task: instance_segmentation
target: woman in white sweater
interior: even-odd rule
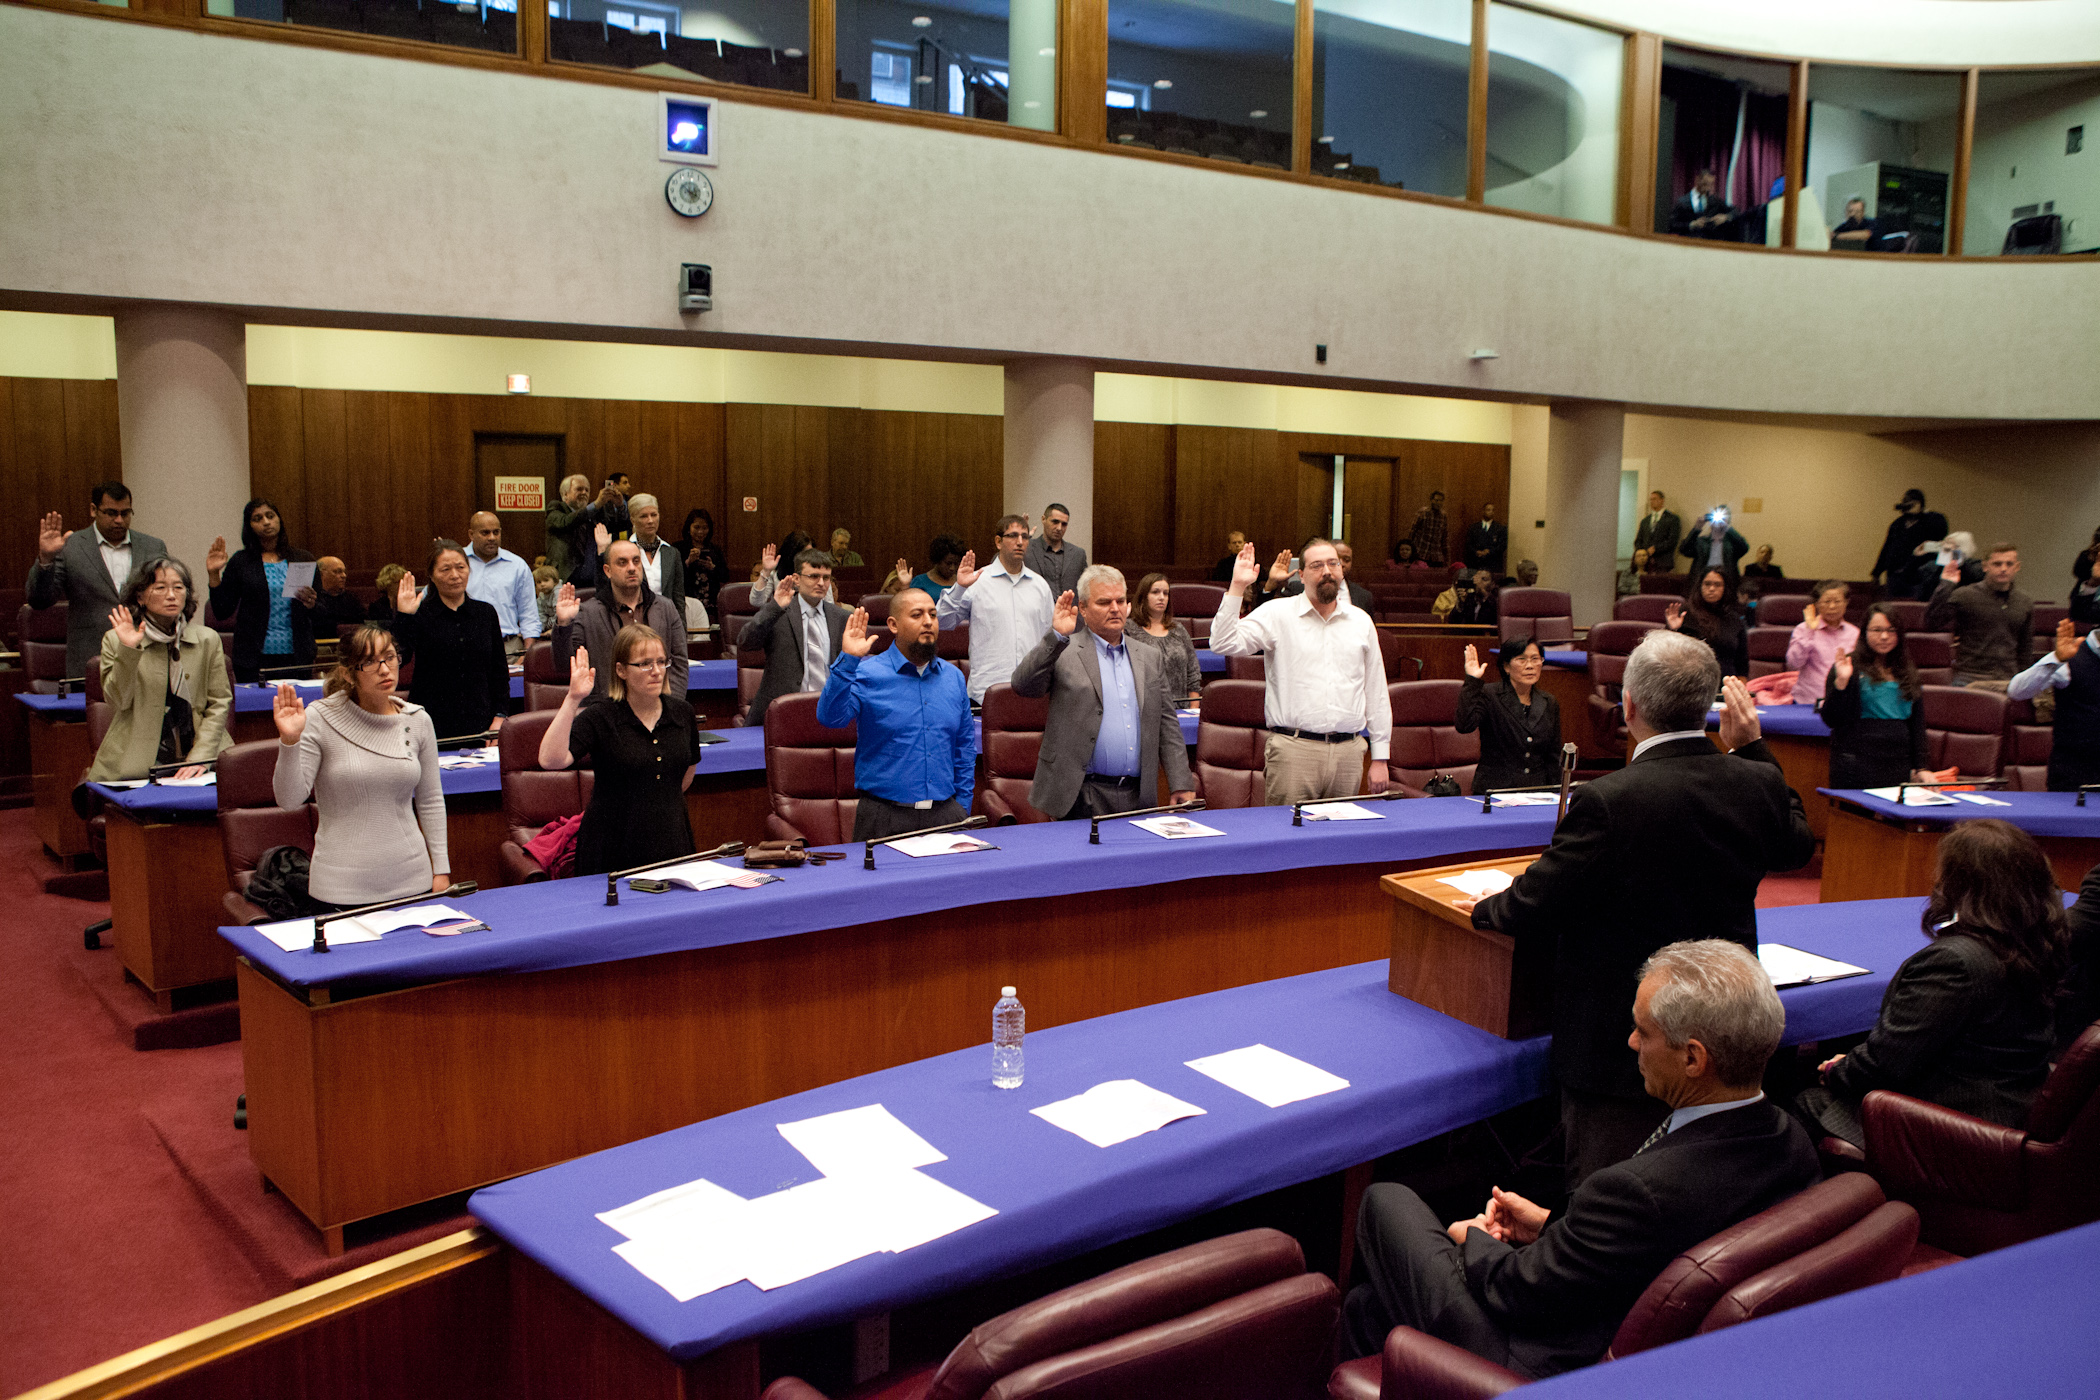
[[[280,745],[273,777],[274,797],[281,808],[297,808],[313,796],[319,815],[308,888],[315,903],[345,908],[446,889],[451,884],[436,735],[427,712],[395,694],[400,661],[392,635],[383,627],[367,624],[343,644],[341,661],[327,679],[324,698],[307,708],[289,685],[280,686],[273,709]]]

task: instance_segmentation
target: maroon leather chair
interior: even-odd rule
[[[2039,602],[2032,607],[2029,630],[2034,638],[2034,654],[2037,658],[2053,646],[2058,623],[2069,616],[2069,606],[2055,603]]]
[[[892,595],[873,593],[860,597],[856,606],[866,611],[868,628],[872,631],[886,628],[890,615]]]
[[[746,582],[725,585],[718,592],[714,619],[721,628],[721,644],[725,654],[734,655],[738,650],[742,631],[755,614],[757,605],[753,598],[751,585]]]
[[[34,609],[24,604],[17,613],[17,628],[23,667],[28,674],[32,693],[59,694],[66,678],[68,603],[62,601],[48,608]]]
[[[1905,633],[1905,647],[1918,669],[1920,684],[1925,685],[1948,686],[1952,681],[1953,634],[1930,632]]]
[[[1929,604],[1922,600],[1884,600],[1883,604],[1895,618],[1906,635],[1925,630]]]
[[[1298,1244],[1280,1231],[1258,1229],[1193,1245],[1119,1269],[1010,1311],[976,1328],[939,1364],[885,1376],[853,1391],[858,1400],[1049,1400],[1153,1400],[1174,1396],[1201,1396],[1208,1400],[1312,1400],[1319,1395],[1340,1299],[1327,1276],[1306,1272]],[[825,1400],[820,1391],[795,1377],[782,1377],[767,1388],[761,1400]]]
[[[1418,656],[1404,654],[1401,636],[1381,628],[1376,634],[1380,649],[1384,676],[1388,683],[1404,680],[1420,680],[1426,669],[1426,663]]]
[[[1504,640],[1520,635],[1530,635],[1544,647],[1571,642],[1574,636],[1570,595],[1565,590],[1513,587],[1503,589],[1498,597],[1499,637]]]
[[[1813,600],[1806,594],[1787,592],[1764,595],[1758,600],[1754,621],[1758,626],[1783,626],[1790,629],[1803,621],[1803,611]]]
[[[838,845],[851,839],[857,806],[854,784],[855,728],[831,729],[816,721],[817,695],[810,692],[781,696],[769,705],[764,721],[767,784],[772,809],[767,818],[768,834],[775,839],[803,838],[811,846]]]
[[[2047,791],[2047,766],[2053,750],[2053,725],[2037,723],[2031,701],[2009,701],[2005,761],[2002,773],[2014,791]]]
[[[1199,715],[1195,777],[1198,794],[1210,808],[1232,808],[1265,805],[1265,686],[1261,680],[1227,679],[1211,682],[1204,690]]]
[[[968,661],[970,629],[968,623],[960,623],[941,629],[938,634],[936,654],[943,659],[956,663],[965,669]]]
[[[1588,631],[1588,674],[1592,691],[1587,698],[1587,709],[1594,742],[1607,751],[1616,754],[1625,752],[1627,735],[1620,700],[1628,656],[1650,632],[1658,629],[1657,623],[1629,619],[1597,624]]]
[[[734,722],[735,727],[747,726],[749,722],[749,713],[757,692],[763,681],[764,665],[752,666],[740,664],[737,671],[738,702]]]
[[[230,889],[222,898],[232,922],[246,924],[268,921],[269,915],[243,896],[262,856],[273,847],[289,844],[311,853],[318,821],[316,808],[311,800],[296,810],[277,807],[272,782],[280,742],[274,737],[235,745],[223,752],[216,763],[218,821]]]
[[[1007,683],[1000,683],[987,690],[981,713],[985,779],[977,790],[974,810],[1000,824],[1045,822],[1054,819],[1028,803],[1048,712],[1048,696],[1031,699],[1016,694]]]
[[[1689,582],[1688,575],[1681,573],[1644,573],[1641,578],[1641,595],[1669,594],[1682,599]]]
[[[81,781],[85,784],[87,771],[91,771],[93,755],[97,754],[113,721],[115,708],[101,699],[99,663],[87,667],[92,683],[86,709],[87,736],[89,740],[90,768],[82,772]],[[93,814],[86,818],[86,831],[90,855],[107,870],[107,816],[99,795],[88,792],[75,795],[76,804],[86,795]],[[84,947],[91,950],[101,947],[100,936],[113,927],[113,918],[103,918],[83,928]],[[103,889],[100,898],[107,898],[106,874],[102,881]]]
[[[1921,1239],[1926,1246],[1962,1257],[1983,1253],[2100,1219],[2100,1198],[2092,1187],[2100,1178],[2100,1022],[2084,1030],[2058,1062],[2031,1105],[2024,1128],[2005,1127],[1891,1091],[1871,1091],[1864,1100],[1865,1163],[1892,1197],[1916,1207],[1922,1219]]]
[[[535,641],[528,646],[522,657],[522,677],[526,712],[559,708],[568,681],[568,667],[558,662],[551,641]]]
[[[1663,625],[1669,607],[1680,600],[1665,595],[1644,593],[1616,598],[1611,619],[1618,621],[1642,621]]]
[[[554,716],[551,710],[536,709],[510,717],[498,733],[498,750],[506,835],[499,849],[499,861],[506,885],[548,880],[549,875],[524,848],[548,824],[581,813],[589,803],[594,777],[590,770],[575,768],[551,772],[540,767],[538,748]]]
[[[1225,677],[1232,680],[1242,680],[1265,684],[1266,670],[1265,658],[1260,655],[1248,656],[1228,656]]]
[[[1211,626],[1227,590],[1223,586],[1207,583],[1178,583],[1170,585],[1170,614],[1184,624],[1194,641],[1201,643],[1209,638]],[[1136,576],[1131,579],[1131,586],[1135,586]]]
[[[2007,721],[2007,697],[2004,693],[1970,688],[1927,685],[1922,687],[1929,770],[1957,768],[1964,777],[1996,777],[2001,767]]]
[[[1779,673],[1787,669],[1786,655],[1791,636],[1791,628],[1775,626],[1751,626],[1747,631],[1747,644],[1750,660],[1750,678]]]
[[[1880,1187],[1853,1171],[1818,1184],[1710,1238],[1675,1258],[1637,1300],[1606,1352],[1607,1361],[1896,1278],[1911,1255],[1918,1233],[1918,1213],[1906,1205],[1887,1201]],[[1395,1400],[1403,1397],[1482,1397],[1498,1395],[1525,1383],[1516,1373],[1410,1328],[1399,1327],[1388,1336],[1382,1356],[1346,1362],[1330,1377],[1328,1396],[1341,1400]]]
[[[1470,792],[1480,750],[1478,733],[1461,734],[1454,728],[1456,706],[1463,682],[1440,679],[1392,683],[1388,687],[1392,716],[1392,732],[1389,762],[1389,781],[1412,797],[1426,797],[1426,785],[1438,772],[1454,777],[1463,792]]]

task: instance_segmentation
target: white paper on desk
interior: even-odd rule
[[[1336,802],[1305,807],[1302,812],[1303,819],[1308,822],[1317,821],[1350,821],[1383,819],[1382,813],[1352,802]]]
[[[1870,970],[1855,965],[1817,955],[1782,944],[1760,943],[1758,947],[1758,959],[1776,988],[1799,986],[1863,975]]]
[[[641,873],[641,878],[665,881],[693,891],[703,891],[727,886],[743,875],[744,871],[715,860],[687,862]]]
[[[438,762],[441,769],[470,769],[482,767],[495,760],[486,749],[474,749],[440,754]]]
[[[313,586],[316,576],[317,562],[288,562],[286,566],[286,579],[281,596],[288,599],[296,598],[299,592]]]
[[[1559,799],[1558,794],[1553,792],[1515,792],[1506,794],[1494,793],[1493,800],[1496,805],[1513,807],[1534,806],[1557,806]]]
[[[1953,798],[1929,788],[1891,786],[1887,787],[1862,789],[1867,795],[1891,802],[1898,802],[1898,792],[1902,792],[1901,805],[1927,806],[1954,805]]]
[[[616,1208],[595,1214],[597,1219],[631,1239],[705,1227],[740,1212],[746,1204],[745,1200],[708,1179],[702,1178],[659,1191]]]
[[[1225,835],[1222,831],[1184,817],[1174,816],[1162,816],[1131,821],[1131,825],[1168,839],[1185,839]]]
[[[777,1130],[826,1177],[910,1169],[944,1161],[948,1158],[878,1103],[860,1108],[777,1125]]]
[[[1275,1108],[1350,1087],[1348,1080],[1260,1043],[1239,1049],[1185,1062],[1187,1066],[1271,1108]]]
[[[1958,800],[1978,805],[2005,807],[2011,807],[2010,803],[1979,793],[1956,792],[1947,795]]]
[[[889,1252],[902,1252],[960,1230],[999,1213],[920,1170],[905,1170],[867,1174],[854,1178],[863,1190],[866,1207],[882,1221]]]
[[[1082,1094],[1033,1109],[1035,1115],[1104,1149],[1184,1118],[1203,1115],[1207,1111],[1132,1079],[1105,1081]]]
[[[1467,897],[1477,901],[1508,889],[1513,882],[1513,876],[1507,871],[1492,869],[1468,869],[1454,876],[1440,877],[1439,882],[1459,890]]]
[[[664,1191],[597,1216],[600,1220],[631,1237],[612,1250],[681,1303],[747,1278],[750,1258],[748,1202],[704,1178]]]
[[[891,1223],[880,1209],[878,1195],[867,1186],[881,1178],[874,1176],[826,1177],[751,1200],[745,1217],[748,1271],[746,1275],[760,1289],[771,1290],[829,1270],[862,1257],[888,1249]]]
[[[991,849],[991,844],[962,833],[946,833],[905,838],[890,842],[892,848],[914,857],[924,857]]]
[[[358,925],[376,937],[405,928],[424,928],[451,922],[474,922],[474,916],[441,902],[373,912],[329,925],[330,941],[337,941],[337,929],[343,925]]]
[[[310,949],[314,941],[314,919],[310,917],[256,925],[253,929],[287,952]],[[327,927],[330,946],[379,940],[380,935],[360,926],[356,919],[334,921]]]
[[[198,787],[216,785],[216,771],[207,772],[191,778],[166,777],[155,780],[158,785],[169,787]]]
[[[137,780],[113,780],[96,783],[97,786],[118,790],[135,789],[149,785],[151,780],[147,779]]]

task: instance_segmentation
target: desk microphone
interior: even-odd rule
[[[1207,804],[1203,799],[1192,799],[1187,802],[1090,817],[1089,844],[1100,845],[1099,824],[1104,820],[1119,820],[1164,813],[1197,811],[1204,809]]]

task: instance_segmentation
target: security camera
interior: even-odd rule
[[[678,287],[678,304],[681,312],[704,312],[712,309],[712,277],[710,264],[682,264]]]

